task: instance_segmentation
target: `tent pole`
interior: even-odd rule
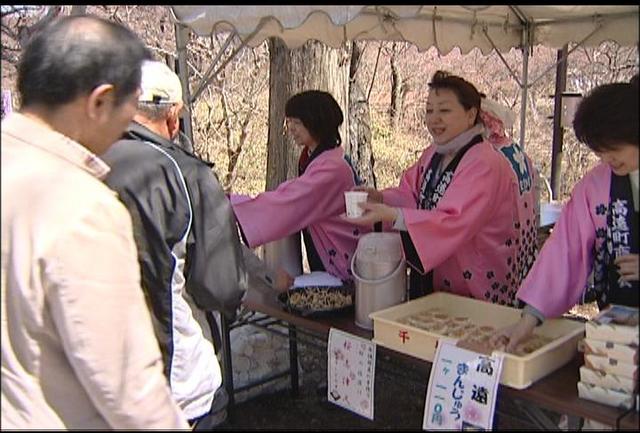
[[[528,72],[529,50],[528,37],[522,50],[523,54],[522,81],[521,87],[522,93],[521,101],[520,126],[520,139],[519,143],[522,150],[525,150],[526,129],[526,115],[528,92]]]
[[[579,42],[578,41],[572,49],[567,51],[563,50],[565,58],[560,59],[559,57],[554,64],[550,65],[549,67],[530,83],[530,88],[539,80],[551,70],[554,66],[556,67],[560,62],[565,60],[575,50],[583,45],[585,41],[602,28],[602,25],[601,25],[593,31]]]
[[[553,131],[551,170],[551,183],[552,195],[551,200],[557,200],[560,188],[560,178],[562,159],[564,129],[562,125],[562,95],[566,89],[568,45],[566,43],[557,53],[558,63],[557,61],[554,103]]]
[[[182,85],[183,93],[183,100],[187,110],[182,110],[181,119],[181,129],[190,142],[192,150],[194,143],[194,139],[192,126],[191,107],[191,101],[189,83],[189,73],[187,61],[187,45],[191,31],[190,28],[176,23],[175,27],[177,58],[177,63],[176,68]]]
[[[227,38],[213,59],[207,71],[205,72],[201,81],[190,100],[191,103],[193,103],[209,84],[218,71],[223,67],[221,66],[213,72],[218,62],[236,35],[236,31],[234,29],[227,37]],[[224,65],[237,53],[237,49],[223,64]]]
[[[520,139],[519,144],[522,150],[525,151],[525,144],[526,134],[525,130],[526,124],[526,116],[528,84],[528,67],[530,44],[532,37],[532,29],[529,20],[525,14],[520,10],[519,6],[510,5],[509,7],[520,21],[522,25],[522,53],[523,57],[522,76],[522,80],[519,84],[522,92],[521,97],[520,130]]]
[[[493,41],[489,35],[487,29],[483,27],[483,32],[485,36],[492,46],[492,47],[496,53],[507,69],[507,70],[512,77],[517,83],[520,88],[522,87],[522,83],[517,75],[513,70]]]

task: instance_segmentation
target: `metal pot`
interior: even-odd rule
[[[357,247],[355,255],[356,259],[356,268],[358,275],[365,279],[373,280],[387,277],[395,270],[402,259],[403,253],[401,239],[398,233],[370,233],[363,236],[360,240]]]
[[[355,322],[357,326],[369,330],[373,329],[373,320],[369,318],[369,314],[398,304],[405,300],[406,290],[406,263],[404,259],[400,260],[396,266],[395,270],[385,277],[377,279],[366,279],[361,276],[356,268],[356,256],[354,255],[351,262],[351,269],[355,283]]]

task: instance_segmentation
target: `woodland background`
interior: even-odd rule
[[[420,52],[411,43],[360,41],[335,50],[313,40],[298,49],[289,50],[280,40],[272,39],[255,48],[242,48],[203,91],[192,107],[195,152],[204,159],[214,163],[216,172],[226,191],[255,195],[294,175],[299,151],[283,132],[283,110],[287,97],[300,90],[318,88],[332,92],[348,116],[342,131],[345,150],[354,159],[360,175],[370,185],[382,188],[396,185],[403,170],[415,162],[430,140],[424,121],[425,102],[430,78],[436,70],[442,69],[462,76],[491,98],[511,107],[517,118],[510,135],[519,140],[520,89],[496,54],[482,55],[478,49],[464,54],[457,49],[442,54],[435,48]],[[156,57],[173,67],[177,58],[174,26],[167,6],[118,5],[114,6],[6,6],[2,7],[2,89],[12,89],[13,107],[19,107],[15,86],[17,61],[23,46],[38,25],[58,15],[83,12],[99,15],[128,26],[143,39]],[[529,77],[534,80],[547,70],[528,92],[525,149],[545,178],[550,178],[553,102],[557,50],[538,46],[533,48],[529,62]],[[622,47],[613,42],[605,42],[595,48],[577,48],[568,58],[566,91],[586,94],[598,84],[627,80],[638,71],[638,47]],[[560,200],[566,200],[575,183],[598,161],[584,145],[577,142],[571,128],[566,128],[564,135]],[[190,70],[192,93],[225,40],[225,34],[202,38],[192,35],[188,47],[188,66]],[[521,53],[515,49],[503,55],[513,70],[521,72]],[[235,39],[226,49],[226,56],[241,43]],[[546,189],[541,184],[542,201],[550,199]]]

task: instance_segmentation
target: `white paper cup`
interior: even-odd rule
[[[365,191],[345,191],[346,214],[348,218],[356,218],[362,216],[363,211],[358,205],[358,203],[364,203],[367,201],[368,193]]]

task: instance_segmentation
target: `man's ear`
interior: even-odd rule
[[[92,90],[87,99],[86,105],[87,115],[91,120],[100,120],[105,118],[105,116],[109,116],[115,100],[115,87],[111,84],[101,84]]]
[[[182,103],[173,105],[169,112],[167,119],[167,128],[171,139],[175,138],[179,131],[179,126],[180,112],[182,107]]]

